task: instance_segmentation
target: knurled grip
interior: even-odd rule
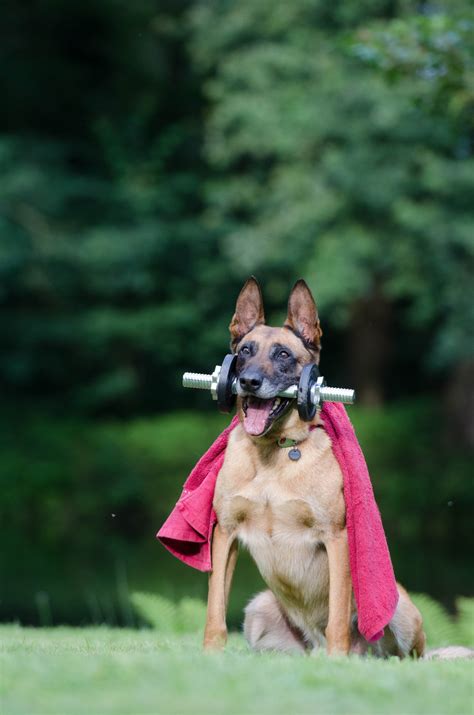
[[[347,404],[353,404],[355,401],[355,390],[352,389],[323,386],[320,389],[321,400],[331,402],[339,402]]]
[[[188,372],[184,372],[182,380],[183,387],[189,388],[204,389],[211,389],[212,381],[213,377],[211,374],[207,374]]]

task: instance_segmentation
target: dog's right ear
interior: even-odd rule
[[[288,305],[288,314],[284,325],[295,332],[306,342],[308,347],[319,355],[320,349],[320,341],[322,334],[317,308],[311,292],[308,286],[304,280],[300,279],[295,284],[290,294]]]
[[[233,351],[243,336],[258,325],[264,324],[265,320],[264,316],[263,301],[261,290],[259,284],[253,275],[247,280],[239,294],[236,304],[236,310],[229,326],[231,337],[231,347]]]

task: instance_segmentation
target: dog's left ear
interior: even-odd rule
[[[291,292],[288,303],[288,313],[285,325],[301,336],[315,351],[319,352],[320,348],[320,340],[322,333],[316,305],[311,292],[305,281],[301,279],[296,282]]]

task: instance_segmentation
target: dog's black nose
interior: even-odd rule
[[[240,386],[245,390],[251,392],[255,392],[262,386],[263,379],[261,375],[255,372],[247,372],[239,378]]]

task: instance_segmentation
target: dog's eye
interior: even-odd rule
[[[285,350],[281,350],[278,354],[278,357],[281,358],[286,359],[290,357],[289,353]]]
[[[249,347],[247,346],[243,346],[240,350],[240,354],[244,356],[249,356],[251,352]]]

